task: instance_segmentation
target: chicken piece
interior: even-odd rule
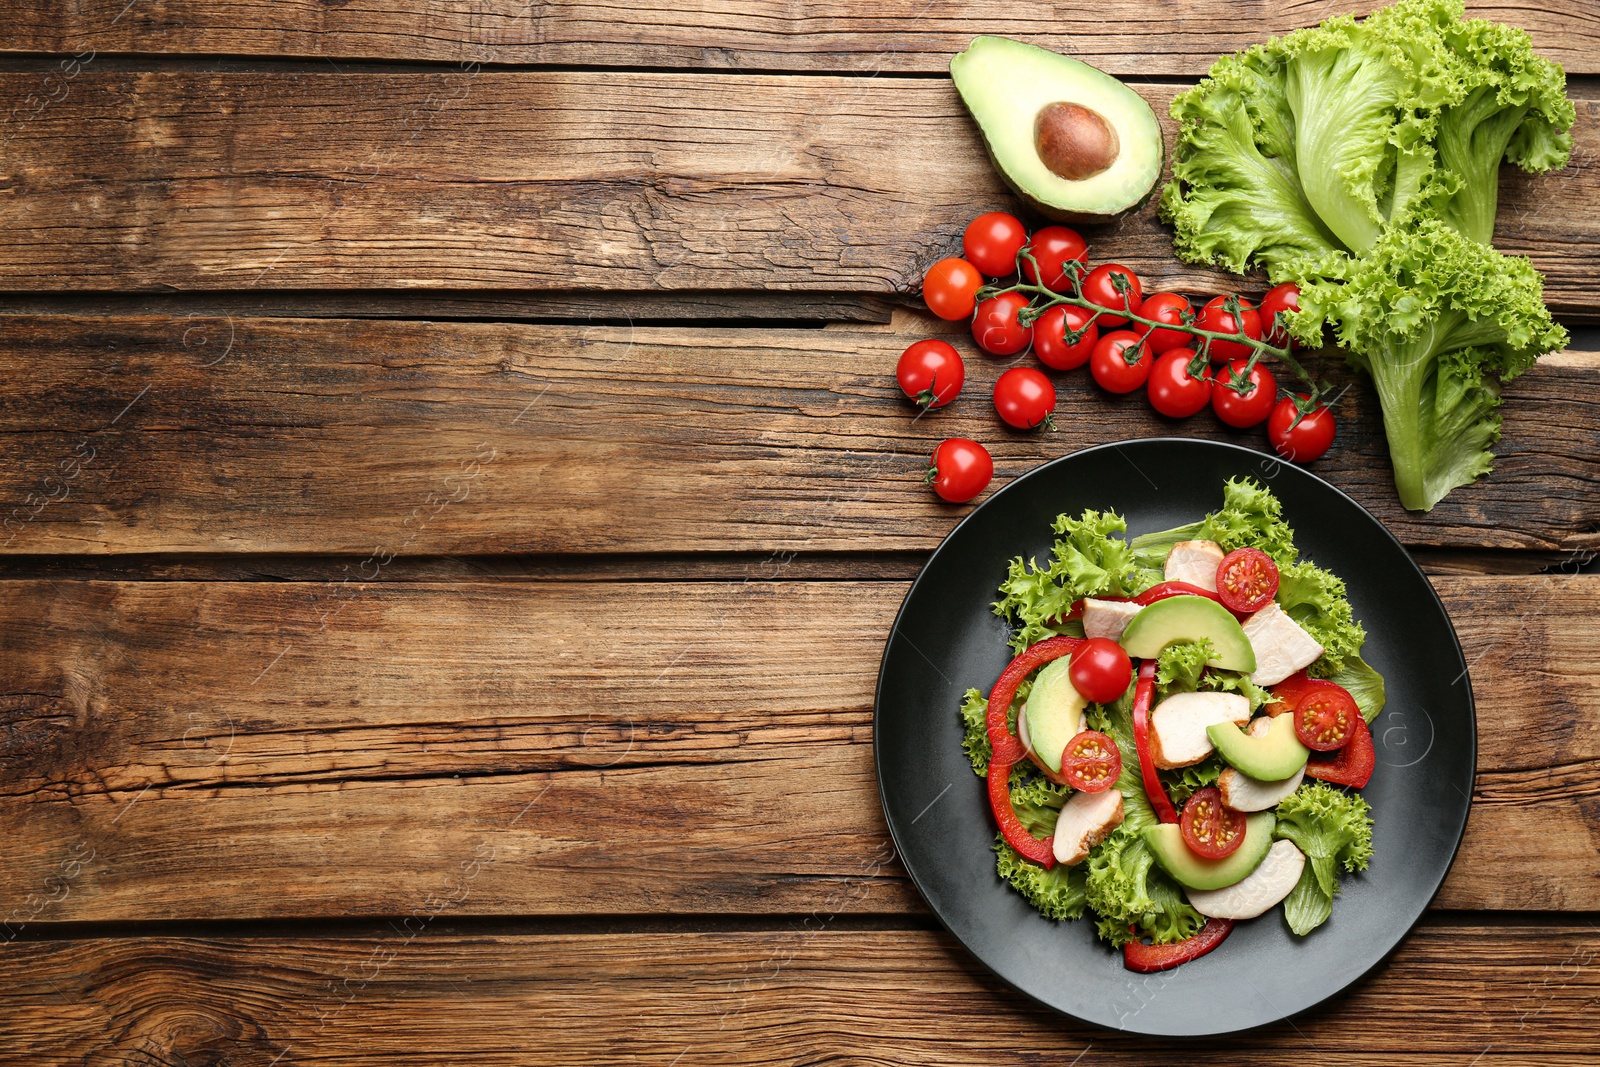
[[[1089,638],[1107,638],[1113,641],[1119,641],[1130,620],[1142,609],[1141,605],[1131,602],[1110,601],[1085,598],[1082,619],[1085,636]]]
[[[1242,625],[1255,653],[1257,668],[1249,677],[1256,685],[1267,686],[1277,684],[1295,672],[1308,666],[1321,656],[1324,649],[1277,604],[1273,603],[1251,615]]]
[[[1165,562],[1164,576],[1167,581],[1182,581],[1215,592],[1217,588],[1217,569],[1225,554],[1220,545],[1210,540],[1179,541],[1170,550]]]
[[[1259,916],[1286,898],[1298,882],[1306,861],[1304,854],[1289,840],[1275,841],[1259,866],[1240,882],[1222,889],[1205,891],[1186,890],[1186,896],[1194,909],[1209,918],[1243,920]]]
[[[1151,752],[1157,769],[1174,769],[1192,765],[1212,754],[1213,746],[1206,732],[1209,726],[1227,721],[1242,726],[1250,720],[1249,700],[1240,694],[1209,692],[1177,693],[1156,705],[1149,715]]]
[[[1289,778],[1281,781],[1265,781],[1248,776],[1229,766],[1222,771],[1217,783],[1225,805],[1234,810],[1244,812],[1262,811],[1275,807],[1298,788],[1304,777],[1303,767]],[[1246,730],[1251,736],[1263,737],[1270,727],[1271,716],[1262,715],[1252,720]]]
[[[1105,839],[1125,819],[1121,793],[1115,787],[1096,793],[1075,792],[1062,807],[1054,830],[1053,849],[1056,860],[1061,864],[1069,866],[1082,862],[1093,847]]]

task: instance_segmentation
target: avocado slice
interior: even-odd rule
[[[1296,736],[1292,714],[1282,714],[1272,719],[1266,733],[1259,737],[1248,734],[1232,723],[1221,723],[1207,727],[1207,734],[1217,751],[1228,764],[1247,776],[1267,782],[1277,782],[1291,777],[1308,763],[1309,750]]]
[[[1237,850],[1229,856],[1219,860],[1206,859],[1193,852],[1183,840],[1179,824],[1159,824],[1143,830],[1144,840],[1163,869],[1184,887],[1199,890],[1213,890],[1225,888],[1240,882],[1260,865],[1271,847],[1276,818],[1271,811],[1251,814],[1247,817],[1245,836]]]
[[[1062,755],[1067,743],[1077,734],[1081,716],[1089,703],[1072,685],[1069,674],[1070,656],[1063,656],[1045,665],[1037,675],[1027,701],[1026,710],[1029,740],[1035,754],[1053,772],[1060,773]]]
[[[1123,633],[1121,643],[1131,657],[1154,658],[1166,645],[1182,641],[1209,640],[1215,653],[1206,665],[1248,674],[1256,669],[1256,657],[1252,646],[1241,625],[1228,610],[1216,601],[1197,596],[1178,596],[1159,601],[1144,608],[1132,618]]]
[[[1149,105],[1122,82],[1078,60],[1003,37],[980,36],[950,62],[951,76],[964,103],[978,125],[997,171],[1024,201],[1046,218],[1070,222],[1108,222],[1144,205],[1163,171],[1164,143],[1161,128]]]

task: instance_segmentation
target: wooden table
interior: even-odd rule
[[[0,872],[0,1046],[7,1064],[169,1065],[657,1063],[1287,1063],[1494,1065],[1600,1062],[1600,637],[1600,576],[1583,572],[1600,542],[1600,345],[1592,328],[1511,386],[1498,470],[1422,516],[1397,508],[1371,389],[1359,384],[1340,402],[1341,444],[1317,469],[1386,520],[1435,577],[1471,660],[1482,752],[1468,837],[1436,906],[1387,966],[1326,1007],[1277,1027],[1188,1050],[1074,1025],[1005,990],[936,926],[891,854],[871,767],[871,701],[882,642],[910,577],[964,510],[935,503],[918,476],[934,441],[958,433],[991,442],[1001,484],[1045,459],[1103,440],[1170,432],[1143,408],[1068,384],[1054,436],[1005,433],[983,400],[998,367],[974,357],[968,398],[920,421],[898,400],[890,367],[909,339],[943,332],[907,298],[976,211],[1009,205],[944,74],[948,57],[977,32],[1006,33],[1072,52],[1130,79],[1159,111],[1219,53],[1352,6],[1129,1],[1118,6],[655,0],[620,6],[491,0],[83,0],[12,0],[0,14],[0,306],[0,541],[0,822],[8,831]],[[1498,240],[1548,273],[1550,302],[1571,325],[1600,316],[1600,10],[1593,0],[1504,0],[1481,11],[1523,25],[1569,72],[1579,112],[1573,165],[1544,179],[1505,176]],[[1228,279],[1179,265],[1149,212],[1091,238],[1158,285],[1217,292]],[[1183,431],[1264,445],[1199,418]]]

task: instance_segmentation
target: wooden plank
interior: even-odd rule
[[[77,318],[16,316],[0,320],[0,372],[11,385],[0,405],[0,554],[283,552],[401,555],[525,553],[922,551],[934,546],[966,511],[941,504],[920,481],[926,458],[942,437],[961,435],[987,442],[997,460],[997,487],[1045,459],[1110,440],[1187,433],[1268,448],[1261,431],[1226,431],[1209,415],[1179,424],[1155,416],[1141,398],[1108,399],[1081,373],[1061,378],[1057,434],[1019,434],[1001,427],[987,399],[1002,363],[970,355],[966,395],[950,408],[916,419],[890,374],[908,338],[897,331],[676,329],[180,317]],[[1375,512],[1409,544],[1571,550],[1600,546],[1600,408],[1584,399],[1600,387],[1600,352],[1570,352],[1544,361],[1508,388],[1506,435],[1497,472],[1417,517],[1397,507],[1372,388],[1360,383],[1340,400],[1341,445],[1314,468]],[[1316,360],[1335,382],[1348,379],[1340,359]]]
[[[0,816],[14,843],[0,880],[8,923],[406,914],[410,899],[441,884],[478,848],[500,857],[474,881],[470,914],[806,913],[825,892],[849,890],[852,911],[903,912],[921,908],[890,852],[871,763],[871,702],[883,640],[906,589],[903,583],[753,581],[690,583],[0,583],[0,630],[10,635],[0,677]],[[1600,873],[1594,862],[1600,816],[1591,786],[1600,764],[1600,647],[1590,622],[1600,611],[1600,576],[1438,579],[1472,664],[1480,718],[1480,766],[1473,820],[1440,907],[1600,910]],[[76,865],[63,893],[57,875],[67,862]]]
[[[88,71],[71,81],[64,96],[9,123],[0,209],[0,289],[466,288],[777,289],[912,293],[932,261],[958,247],[960,231],[979,209],[1015,205],[993,172],[952,87],[945,80],[592,72],[385,74]],[[1581,100],[1575,166],[1540,178],[1508,173],[1501,201],[1502,247],[1529,254],[1548,275],[1550,298],[1561,309],[1600,310],[1600,214],[1580,209],[1600,199],[1600,100]],[[1098,251],[1147,274],[1150,284],[1216,291],[1237,280],[1178,264],[1152,206],[1116,227],[1093,234]],[[0,73],[0,99],[37,98],[37,72]],[[1164,115],[1175,87],[1146,84],[1138,88]]]
[[[357,1065],[469,1062],[490,1067],[531,1062],[743,1064],[857,1062],[940,1065],[1049,1062],[1127,1065],[1163,1062],[1222,1065],[1282,1063],[1293,1054],[1365,1067],[1401,1063],[1424,1067],[1593,1063],[1593,1006],[1600,995],[1600,936],[1591,925],[1549,923],[1491,926],[1426,918],[1383,969],[1325,1007],[1287,1023],[1209,1043],[1155,1041],[1075,1024],[1004,988],[945,933],[926,930],[848,930],[821,923],[780,931],[509,936],[453,934],[419,902],[420,915],[374,937],[313,940],[161,937],[12,943],[0,953],[8,1010],[0,1029],[11,1049],[28,1048],[32,1062],[161,1063],[337,1063]],[[1161,987],[1153,980],[1129,996],[1129,1016]],[[1228,995],[1248,1000],[1262,994],[1240,989]]]
[[[1378,0],[1310,5],[1280,1],[1253,5],[1244,19],[1236,10],[1190,0],[1166,4],[1143,0],[1084,8],[1025,8],[990,0],[949,8],[916,0],[789,5],[766,0],[735,5],[642,0],[622,12],[610,5],[493,0],[466,5],[448,0],[422,0],[398,9],[375,0],[244,0],[222,7],[199,0],[88,0],[66,12],[44,0],[19,0],[0,13],[0,40],[6,50],[66,53],[113,52],[281,55],[470,63],[516,63],[873,72],[946,70],[949,57],[979,33],[1007,35],[1067,53],[1121,75],[1198,75],[1221,53],[1234,51],[1336,13],[1365,14]],[[1469,3],[1469,13],[1526,27],[1542,52],[1574,73],[1599,73],[1600,39],[1592,6],[1578,0],[1543,5],[1528,0]]]

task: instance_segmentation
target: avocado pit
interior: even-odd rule
[[[1120,141],[1115,130],[1100,113],[1077,103],[1058,101],[1044,105],[1036,115],[1034,126],[1035,148],[1042,162],[1053,174],[1070,181],[1081,181],[1103,172],[1115,163],[1120,152]]]

